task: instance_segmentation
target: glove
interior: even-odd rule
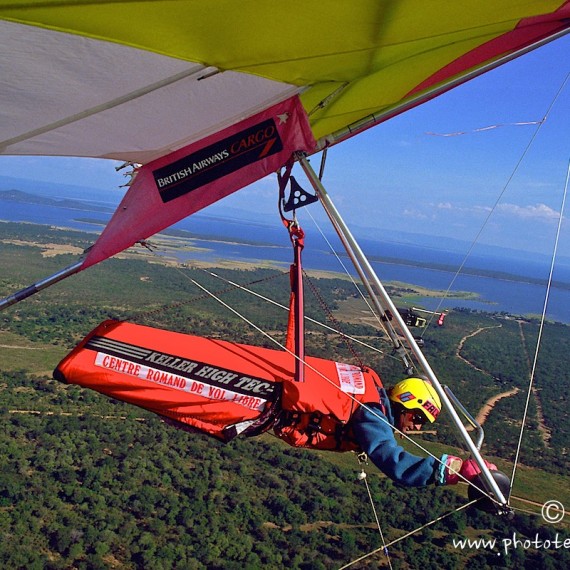
[[[440,485],[453,485],[458,483],[463,461],[458,457],[444,454],[438,467],[436,478],[436,483]]]
[[[460,472],[461,476],[468,480],[468,481],[472,481],[475,477],[481,473],[481,469],[477,463],[474,459],[471,458],[464,461],[461,467]],[[496,465],[484,460],[486,466],[491,470],[496,471],[498,470]]]

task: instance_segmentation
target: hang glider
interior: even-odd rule
[[[277,3],[270,0],[170,2],[166,1],[18,0],[0,3],[0,77],[0,155],[76,156],[120,160],[134,165],[130,187],[108,226],[83,259],[71,267],[0,302],[1,309],[58,280],[109,257],[251,183],[298,160],[339,234],[380,315],[391,312],[422,369],[433,383],[481,469],[490,490],[503,506],[507,502],[466,431],[450,400],[305,157],[336,144],[570,31],[570,0],[468,0],[463,2],[404,0],[362,0],[328,3],[312,0]],[[398,350],[402,344],[394,332],[392,340]]]

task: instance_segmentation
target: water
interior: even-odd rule
[[[181,261],[201,260],[209,262],[224,259],[255,263],[260,260],[272,260],[286,268],[292,262],[292,249],[285,230],[276,217],[274,224],[245,222],[238,219],[221,219],[202,214],[198,214],[173,226],[199,235],[221,237],[227,240],[238,239],[256,243],[249,245],[216,239],[191,239],[194,245],[203,249],[199,251],[180,254]],[[517,315],[542,314],[546,291],[545,285],[476,275],[461,274],[454,281],[452,291],[469,291],[479,294],[478,300],[447,298],[439,308],[440,299],[431,297],[418,300],[418,304],[429,309],[462,307],[493,312],[506,312]],[[396,281],[408,283],[434,290],[446,291],[456,276],[453,270],[421,268],[399,260],[408,260],[458,267],[462,260],[461,254],[401,243],[382,243],[357,236],[365,253],[372,257],[398,258],[399,262],[384,262],[372,261],[372,265],[383,282]],[[77,220],[87,218],[105,223],[111,215],[95,211],[70,209],[51,206],[19,203],[0,200],[0,219],[64,227],[91,232],[99,232],[102,227]],[[549,267],[545,260],[529,259],[513,256],[481,255],[470,259],[469,266],[547,280]],[[307,235],[303,258],[306,269],[342,272],[342,267],[321,236],[312,228],[306,227]],[[570,290],[553,286],[550,293],[547,316],[551,320],[570,323]],[[554,275],[554,280],[570,284],[570,266],[559,266]],[[342,251],[336,240],[331,240],[336,250]],[[345,265],[350,265],[346,258],[342,258]]]
[[[82,231],[94,232],[95,231],[99,232],[101,228],[94,227],[93,225],[77,221],[78,218],[87,218],[101,221],[101,223],[105,223],[109,220],[110,215],[96,211],[61,208],[55,206],[31,204],[0,200],[0,220],[22,222],[27,222],[53,226],[70,228]]]
[[[478,300],[447,298],[441,308],[452,308],[461,307],[492,312],[506,312],[517,315],[542,314],[546,290],[544,285],[472,275],[459,275],[454,282],[452,291],[476,292],[479,296]],[[254,263],[259,260],[273,259],[286,267],[292,262],[292,248],[287,244],[282,247],[270,247],[244,246],[239,244],[213,243],[211,241],[193,240],[196,246],[211,249],[205,252],[189,253],[181,258],[185,261],[191,259],[210,261],[217,259],[231,259]],[[430,269],[397,263],[372,262],[372,266],[381,280],[385,282],[396,281],[417,285],[428,289],[446,291],[455,277],[455,272]],[[337,259],[327,250],[306,247],[303,253],[303,260],[306,268],[339,272],[343,270]],[[570,323],[570,291],[553,287],[550,294],[548,319]],[[418,299],[419,305],[432,310],[437,309],[441,299],[432,297]],[[343,258],[343,263],[348,266],[349,261]],[[547,278],[547,273],[543,273],[543,277]]]

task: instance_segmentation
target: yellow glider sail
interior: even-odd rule
[[[299,93],[319,147],[336,142],[364,122],[374,123],[426,98],[495,61],[569,30],[570,4],[559,0],[466,0],[461,2],[409,0],[299,1],[249,0],[187,1],[93,1],[39,0],[28,2],[0,2],[0,43],[3,55],[0,71],[2,77],[0,151],[4,154],[65,155],[110,158],[145,163],[205,137],[292,96]]]

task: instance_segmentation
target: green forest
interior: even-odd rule
[[[287,306],[290,276],[283,269],[261,268],[244,269],[181,267],[159,261],[144,252],[102,263],[0,313],[0,568],[235,569],[279,568],[296,569],[340,568],[358,559],[350,568],[389,567],[365,483],[369,485],[386,544],[393,569],[570,568],[570,533],[567,518],[558,524],[547,524],[540,515],[542,503],[553,498],[570,508],[569,459],[570,436],[561,355],[569,352],[570,326],[549,322],[544,330],[513,494],[514,518],[500,517],[471,508],[455,511],[466,504],[467,487],[401,489],[368,464],[365,481],[358,476],[362,468],[354,453],[313,452],[291,448],[269,435],[222,444],[205,436],[176,430],[150,413],[75,386],[62,385],[50,377],[59,360],[98,323],[109,317],[177,331],[272,347],[269,340],[195,286],[199,282],[260,327],[283,341],[288,312],[263,302],[229,283],[238,283]],[[507,474],[511,473],[528,392],[530,363],[535,353],[539,324],[535,319],[454,309],[443,327],[430,328],[423,336],[427,358],[444,384],[448,385],[474,416],[491,397],[514,392],[498,400],[485,422],[484,454]],[[387,386],[403,377],[403,369],[380,328],[347,316],[347,308],[358,302],[352,282],[339,277],[306,277],[306,315],[379,350],[370,350],[317,325],[307,324],[307,354],[369,365],[379,372]],[[5,296],[77,260],[73,255],[42,256],[53,245],[86,248],[92,241],[92,235],[29,224],[0,223],[0,296]],[[418,439],[433,453],[450,452],[464,456],[444,411],[434,433]],[[413,303],[413,291],[388,286],[398,306]],[[494,545],[460,546],[464,539],[496,540]],[[521,543],[506,552],[503,541],[515,538]],[[441,515],[441,520],[403,538]],[[539,536],[543,546],[529,544]]]

